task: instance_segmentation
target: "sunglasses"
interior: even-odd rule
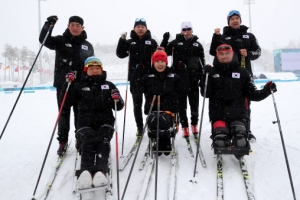
[[[142,21],[140,22],[145,22],[147,21],[143,18],[136,18],[136,20],[134,21],[138,22]]]
[[[235,10],[231,10],[228,15],[228,17],[231,17],[233,15],[239,15],[240,16],[241,15],[239,11]]]
[[[232,51],[232,47],[229,45],[225,45],[227,46],[221,46],[217,47],[216,51],[218,52],[221,51]]]
[[[193,29],[191,28],[183,28],[182,31],[191,31]]]

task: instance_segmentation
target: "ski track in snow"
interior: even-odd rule
[[[0,142],[0,199],[31,199],[33,194],[36,183],[55,123],[57,115],[56,92],[44,90],[33,93],[22,94],[8,125]],[[251,185],[257,200],[293,199],[290,183],[286,166],[278,125],[272,123],[276,118],[272,96],[260,102],[252,102],[252,130],[258,141],[251,144],[253,152],[250,156],[246,156]],[[201,145],[208,168],[203,168],[198,158],[196,178],[193,178],[193,174],[195,158],[191,157],[187,149],[186,142],[182,137],[182,130],[177,134],[175,142],[178,153],[176,200],[186,199],[193,200],[201,199],[208,200],[216,200],[216,181],[217,177],[215,156],[211,148],[210,129],[210,124],[208,120],[208,101],[206,101],[205,106],[201,138]],[[300,120],[299,91],[300,82],[279,82],[278,87],[278,92],[274,94],[280,120],[297,198],[300,198],[300,170],[299,149],[300,137],[299,124]],[[73,140],[48,197],[49,200],[67,199],[75,199],[72,193],[74,166],[76,153],[73,123],[72,117],[70,136]],[[223,155],[224,199],[236,200],[247,199],[246,193],[238,161],[231,155]],[[145,134],[124,199],[136,199],[141,189],[147,165],[143,171],[138,171],[148,140]],[[171,168],[171,156],[159,156],[158,167],[158,199],[166,200],[169,188],[169,179]],[[57,159],[56,151],[58,147],[55,133],[53,140],[39,185],[35,197],[41,196]],[[136,130],[133,113],[131,96],[128,89],[128,95],[124,155],[125,157],[135,141],[135,134]],[[11,94],[0,93],[1,104],[0,127],[4,126],[18,95],[18,91]],[[115,137],[111,140],[114,193],[114,200],[117,199],[116,190],[116,160]],[[133,159],[133,156],[124,171],[120,172],[120,196],[121,198]],[[124,111],[118,112],[119,155],[121,155]],[[145,199],[154,199],[155,170]],[[118,86],[124,99],[126,86]],[[196,144],[191,136],[191,142],[194,153],[196,156]],[[200,104],[201,109],[203,100],[201,97]],[[198,182],[190,183],[190,179]],[[123,163],[121,158],[119,164]]]

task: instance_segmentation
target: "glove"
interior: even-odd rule
[[[205,73],[210,73],[212,69],[212,66],[210,64],[206,64],[203,69],[204,73],[207,74]]]
[[[112,98],[115,100],[119,100],[120,98],[120,94],[118,90],[119,89],[112,89],[111,94]]]
[[[76,78],[76,76],[74,72],[71,72],[67,73],[65,77],[67,82],[71,82],[69,81],[73,82]]]
[[[121,39],[126,39],[127,33],[128,32],[122,32],[121,35]]]
[[[276,84],[274,82],[270,81],[266,83],[264,87],[265,88],[270,88],[270,90],[272,90],[274,92],[278,91],[277,90]]]
[[[164,40],[168,41],[170,37],[170,33],[169,32],[165,32],[163,35],[163,40]]]
[[[54,26],[58,19],[59,18],[55,15],[48,17],[47,20],[49,23],[50,24]]]
[[[186,64],[180,61],[178,63],[178,69],[186,69],[188,67],[185,65]]]

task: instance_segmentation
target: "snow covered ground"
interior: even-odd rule
[[[22,95],[0,142],[0,199],[15,200],[32,198],[35,187],[42,164],[51,136],[57,116],[56,95],[55,91],[47,90],[41,90],[34,93],[26,93]],[[279,132],[278,125],[272,123],[276,118],[272,96],[263,101],[252,103],[252,130],[258,141],[252,145],[253,154],[246,157],[252,186],[257,200],[288,200],[293,198]],[[208,168],[202,168],[199,161],[197,168],[198,173],[194,179],[197,183],[188,182],[193,178],[194,160],[190,156],[185,141],[182,137],[182,131],[179,132],[176,138],[176,146],[179,154],[178,160],[176,200],[199,200],[216,200],[216,166],[215,157],[211,148],[210,131],[210,124],[208,120],[207,100],[205,106],[201,140],[201,144]],[[277,82],[278,92],[274,94],[277,105],[283,134],[297,198],[300,198],[300,130],[299,126],[300,118],[299,90],[300,82]],[[50,193],[48,200],[67,200],[74,199],[72,192],[72,185],[75,156],[75,150],[74,127],[70,132],[70,136],[73,140]],[[223,159],[224,187],[224,198],[230,200],[238,200],[247,199],[243,182],[237,160],[232,156],[224,154]],[[137,158],[136,164],[124,199],[130,200],[137,199],[146,170],[140,171],[138,169],[148,138],[144,137],[140,153]],[[158,199],[163,200],[167,199],[168,185],[168,179],[170,171],[170,156],[159,156],[158,181]],[[124,150],[124,156],[128,153],[135,139],[136,128],[134,120],[131,95],[128,93],[127,113]],[[58,147],[58,141],[54,138],[36,194],[36,198],[42,195],[47,180],[57,160],[56,151]],[[18,95],[18,91],[10,94],[0,93],[0,129],[2,130]],[[119,155],[121,155],[124,110],[118,112]],[[128,166],[120,174],[120,196],[122,195],[133,158]],[[113,182],[116,190],[116,160],[115,137],[111,141],[112,148],[113,174],[114,172]],[[154,175],[146,199],[154,199]],[[122,85],[119,88],[123,97],[125,97],[126,86]],[[196,145],[192,142],[194,153],[196,153]],[[204,100],[200,98],[200,106]],[[116,194],[113,199],[118,199]],[[194,142],[192,137],[190,141]]]

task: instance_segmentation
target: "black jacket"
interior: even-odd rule
[[[153,39],[152,39],[150,30],[147,30],[146,34],[145,35],[142,39],[139,39],[138,35],[132,30],[130,35],[131,39],[128,39],[128,40],[120,38],[118,44],[116,51],[116,55],[120,58],[124,58],[128,56],[129,56],[128,77],[129,75],[128,80],[131,81],[133,73],[133,72],[136,68],[138,64],[143,64],[146,70],[149,71],[151,67],[151,61],[152,55],[155,51],[157,47],[157,42]]]
[[[247,118],[246,99],[247,98],[252,101],[260,101],[266,98],[271,93],[269,88],[265,88],[261,90],[257,90],[249,73],[246,69],[240,67],[236,55],[233,59],[229,64],[223,64],[218,61],[216,57],[214,60],[214,66],[208,76],[206,95],[207,98],[209,98],[209,116],[211,121],[222,120],[228,120],[245,119]],[[206,75],[203,76],[200,82],[201,91],[202,97],[204,93]]]
[[[65,103],[66,105],[70,104],[73,105],[76,101],[78,104],[78,115],[77,119],[78,129],[82,127],[91,127],[95,129],[99,128],[104,124],[109,124],[113,125],[115,120],[112,109],[113,110],[115,109],[115,105],[114,101],[111,96],[111,92],[113,89],[117,89],[114,84],[106,80],[106,72],[103,70],[103,74],[98,76],[85,76],[81,82],[72,83],[67,95]],[[117,110],[121,110],[124,105],[122,98],[117,102]],[[67,85],[65,83],[63,90],[64,92]],[[63,94],[61,94],[61,99],[63,98]],[[68,106],[64,106],[64,108],[68,108]]]
[[[187,95],[188,89],[188,84],[177,74],[172,72],[168,66],[164,72],[159,73],[153,68],[151,68],[150,73],[139,78],[135,76],[133,79],[136,84],[135,91],[135,93],[145,94],[145,99],[146,99],[144,107],[144,113],[147,115],[149,111],[154,94],[155,95],[160,95],[160,111],[170,111],[176,114],[179,110],[179,104],[178,100],[181,95]],[[152,111],[157,111],[157,98],[156,100]],[[140,70],[141,65],[137,70]]]
[[[44,45],[51,50],[55,50],[56,54],[55,60],[54,79],[54,87],[60,87],[60,89],[65,82],[65,76],[68,72],[72,71],[76,71],[77,73],[76,77],[76,81],[80,81],[83,75],[82,76],[84,65],[84,63],[87,58],[94,55],[94,50],[92,45],[87,41],[87,35],[85,31],[82,32],[80,36],[73,36],[67,28],[63,34],[64,35],[51,36],[52,30],[46,40]],[[38,40],[42,43],[49,29],[49,23],[46,21],[42,29]]]
[[[168,43],[168,41],[164,40],[162,41],[161,45],[165,48],[168,55],[172,55],[173,57],[173,67],[177,67],[180,61],[186,64],[189,74],[189,80],[192,82],[198,82],[202,73],[202,68],[205,64],[205,59],[203,46],[197,41],[198,37],[194,34],[191,39],[187,40],[186,40],[182,34],[176,34],[176,39]]]
[[[254,60],[260,57],[261,53],[261,49],[255,36],[251,33],[247,33],[248,27],[242,25],[241,24],[240,29],[234,29],[229,26],[225,26],[223,29],[223,35],[219,35],[213,34],[212,40],[210,48],[210,54],[214,56],[216,56],[216,49],[220,44],[224,44],[224,43],[232,46],[234,52],[237,56],[240,64],[241,61],[241,55],[239,51],[241,49],[246,49],[247,51],[247,57],[245,57],[245,67],[253,77],[253,74],[250,60]]]

